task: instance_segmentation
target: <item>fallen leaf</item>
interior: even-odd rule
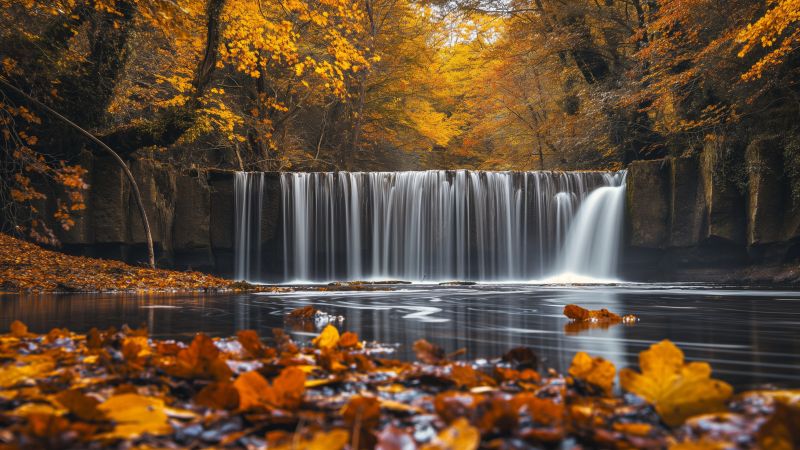
[[[616,368],[612,363],[602,358],[598,357],[593,358],[584,352],[578,352],[574,357],[571,365],[569,369],[569,374],[575,378],[584,381],[590,385],[599,387],[605,395],[610,395],[616,374]]]
[[[760,449],[765,450],[788,450],[800,448],[800,403],[791,404],[778,399],[775,403],[775,409],[771,417],[762,425],[757,434],[757,439]]]
[[[275,356],[275,351],[263,345],[256,331],[252,330],[242,330],[237,333],[237,338],[239,342],[246,351],[255,358],[267,358]]]
[[[288,367],[281,372],[271,385],[256,371],[247,372],[239,376],[232,385],[239,393],[239,408],[244,410],[256,407],[294,409],[300,406],[305,389],[305,373],[300,369],[293,367]]]
[[[450,377],[458,386],[471,388],[478,386],[492,386],[495,384],[489,376],[473,368],[472,366],[464,364],[453,364],[451,367],[451,372]]]
[[[23,381],[40,378],[55,368],[55,362],[51,357],[44,355],[28,355],[19,357],[15,360],[0,367],[0,388],[9,388],[23,382]]]
[[[195,402],[206,407],[216,409],[233,410],[240,406],[239,392],[231,382],[225,381],[223,382],[213,382],[204,387],[194,398]]]
[[[732,387],[724,382],[711,378],[711,367],[706,362],[692,362],[685,365],[683,352],[667,339],[642,352],[639,357],[641,374],[627,368],[620,371],[620,382],[623,389],[639,396],[653,404],[664,422],[671,426],[675,426],[684,422],[686,418],[699,414],[717,411],[724,409],[724,403],[732,394]]]
[[[338,342],[339,347],[344,348],[356,348],[360,346],[358,335],[356,333],[348,332],[344,332],[341,336]]]
[[[362,396],[358,395],[350,398],[347,404],[342,408],[341,412],[342,416],[349,427],[354,428],[356,423],[362,428],[371,429],[377,426],[380,419],[380,402],[376,397],[370,396]]]
[[[618,322],[622,321],[621,317],[605,309],[597,310],[589,310],[574,304],[570,304],[565,307],[563,312],[565,316],[573,320],[582,321],[592,320]]]
[[[426,364],[437,364],[445,359],[445,353],[443,349],[431,343],[424,339],[421,339],[414,342],[413,346],[417,359]]]
[[[476,450],[480,443],[480,432],[476,428],[471,426],[467,420],[463,418],[459,418],[451,424],[451,426],[441,431],[431,444],[427,444],[420,449],[424,450]]]
[[[231,377],[232,373],[223,356],[210,337],[202,333],[198,333],[189,347],[184,349],[180,350],[177,356],[175,365],[169,366],[165,369],[168,373],[174,376],[187,379],[211,379],[219,381],[226,380]]]
[[[109,419],[115,422],[114,430],[99,437],[104,438],[132,439],[146,433],[153,435],[161,435],[170,433],[172,429],[168,422],[168,418],[163,400],[157,398],[130,393],[113,396],[98,406],[99,410],[105,414]]]
[[[319,349],[328,350],[335,348],[338,344],[340,337],[339,333],[335,326],[328,324],[323,330],[319,336],[312,340],[312,344]]]
[[[294,437],[287,442],[281,445],[269,446],[270,449],[279,450],[343,450],[350,440],[348,431],[340,429],[336,429],[328,432],[316,432],[311,439],[302,438],[298,439]]]
[[[22,321],[16,320],[11,323],[10,328],[10,334],[14,337],[21,338],[30,337],[32,334],[28,332],[28,328]]]
[[[97,422],[106,420],[106,415],[97,407],[101,404],[96,398],[86,395],[78,390],[68,390],[60,393],[55,396],[55,401],[81,420],[92,422]]]

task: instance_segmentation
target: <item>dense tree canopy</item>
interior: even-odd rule
[[[747,1],[743,0],[465,0],[461,1],[363,0],[0,0],[0,42],[1,80],[33,96],[85,128],[127,158],[156,158],[182,167],[279,170],[294,169],[454,168],[531,169],[619,167],[632,160],[696,152],[709,134],[727,133],[742,141],[754,133],[778,133],[785,139],[787,152],[798,152],[798,58],[800,3],[796,0]],[[44,195],[36,186],[42,178],[52,178],[67,188],[58,200],[57,217],[64,228],[71,225],[70,212],[84,208],[81,192],[86,186],[80,155],[93,150],[84,137],[54,119],[5,86],[0,86],[2,201],[6,221],[44,241],[53,238],[35,217]]]

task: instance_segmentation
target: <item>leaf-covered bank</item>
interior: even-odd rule
[[[42,248],[38,246],[12,237],[6,234],[0,233],[0,290],[10,291],[51,292],[67,291],[71,292],[120,291],[163,291],[233,289],[241,286],[232,281],[197,272],[185,272],[151,269],[132,266],[118,261],[72,256]]]

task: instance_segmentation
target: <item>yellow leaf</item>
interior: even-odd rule
[[[338,331],[334,325],[328,324],[319,336],[312,341],[313,345],[320,349],[331,349],[335,348],[338,344],[340,336]]]
[[[606,395],[610,395],[616,374],[615,366],[610,362],[599,357],[593,358],[585,352],[578,352],[575,356],[569,369],[569,374],[575,378],[585,381],[587,383],[601,388]]]
[[[689,417],[699,414],[722,410],[725,402],[732,394],[732,387],[724,382],[711,378],[711,367],[706,362],[693,362],[685,365],[683,352],[668,340],[652,345],[650,349],[640,353],[640,362],[641,374],[629,369],[620,370],[620,382],[623,389],[638,395],[654,405],[664,422],[671,426],[679,425]]]
[[[421,450],[476,450],[480,442],[480,433],[476,428],[472,427],[465,418],[459,418],[453,422],[451,426],[441,431],[435,440],[430,444],[423,446]]]
[[[321,432],[315,433],[311,439],[301,439],[281,445],[270,447],[276,450],[293,450],[297,449],[312,450],[342,450],[350,442],[349,432],[342,429],[335,429],[329,432]]]
[[[160,435],[169,433],[173,430],[168,423],[168,418],[163,400],[153,397],[148,397],[132,393],[114,395],[97,407],[110,419],[115,422],[114,430],[100,436],[107,438],[131,439],[145,433],[153,435]]]
[[[28,379],[39,378],[54,369],[55,365],[53,359],[47,356],[33,355],[29,356],[21,356],[11,363],[7,364],[0,369],[0,388],[8,388],[16,385]]]

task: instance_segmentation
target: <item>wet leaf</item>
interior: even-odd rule
[[[378,436],[378,441],[375,450],[416,450],[417,446],[412,436],[404,430],[391,425],[384,428]]]
[[[210,383],[206,386],[196,395],[194,399],[198,404],[209,408],[231,410],[236,409],[240,404],[239,392],[230,381]]]
[[[162,399],[130,393],[112,396],[97,408],[116,424],[112,432],[102,434],[100,438],[110,438],[131,439],[146,433],[153,435],[167,434],[173,430],[169,425],[164,403]]]
[[[593,358],[584,352],[578,352],[574,357],[571,365],[569,369],[569,374],[573,377],[589,384],[600,388],[605,395],[610,395],[616,374],[616,368],[612,363],[602,358],[598,357]]]
[[[764,423],[759,430],[757,436],[759,447],[764,450],[787,450],[800,448],[800,401],[793,404],[780,400],[775,402],[775,408],[774,412],[767,422]]]
[[[421,450],[476,450],[480,443],[480,432],[474,427],[472,427],[466,419],[460,418],[451,424],[451,426],[441,431],[431,444],[423,446]]]
[[[313,345],[320,349],[326,350],[334,349],[338,344],[340,337],[339,333],[336,327],[330,324],[328,324],[323,330],[319,336],[312,340]]]
[[[256,331],[252,330],[242,330],[237,333],[237,339],[246,351],[255,358],[266,358],[275,356],[274,350],[267,347],[262,343]]]
[[[96,422],[106,420],[106,415],[97,407],[101,404],[97,399],[86,395],[78,390],[67,390],[56,395],[55,399],[58,403],[80,419],[89,422]]]
[[[355,348],[360,346],[358,335],[355,333],[350,332],[346,332],[341,335],[338,343],[339,347],[344,348]]]
[[[16,320],[11,323],[10,328],[10,333],[13,337],[22,338],[28,337],[32,335],[28,332],[28,328],[22,321]]]
[[[295,409],[300,406],[305,388],[305,373],[301,370],[294,367],[289,367],[281,372],[279,376],[275,378],[272,385],[257,372],[253,371],[240,375],[233,384],[239,395],[239,408],[244,410],[256,407],[267,408],[276,408]]]
[[[377,426],[380,419],[381,407],[379,400],[375,397],[369,396],[353,396],[343,408],[341,412],[342,416],[350,428],[354,427],[357,423],[361,428],[371,429]]]
[[[289,442],[281,445],[271,446],[268,448],[278,450],[343,450],[350,440],[349,434],[346,430],[336,429],[329,432],[316,432],[311,439],[293,439]]]
[[[420,339],[413,343],[413,349],[418,360],[427,364],[437,364],[445,359],[445,353],[443,349],[423,339]]]
[[[569,318],[576,321],[587,321],[591,320],[600,321],[621,322],[622,318],[606,309],[596,310],[589,310],[574,304],[569,304],[564,309],[564,315]]]
[[[464,364],[453,364],[451,367],[451,378],[458,386],[471,388],[478,386],[493,386],[495,383],[489,376],[473,368],[472,366]]]
[[[672,426],[679,425],[687,418],[697,414],[723,410],[724,403],[732,394],[732,387],[724,382],[711,378],[711,367],[705,362],[692,362],[685,365],[683,352],[667,339],[640,353],[640,362],[641,374],[627,368],[620,371],[620,382],[623,389],[638,395],[653,404],[664,422]]]
[[[230,378],[232,373],[220,351],[217,348],[212,339],[203,333],[199,333],[195,337],[192,343],[188,348],[180,350],[177,356],[175,365],[167,367],[166,371],[170,374],[177,377],[189,379],[201,379],[226,380]]]
[[[55,368],[55,362],[51,357],[43,355],[32,355],[28,356],[22,356],[11,362],[0,367],[0,388],[9,388],[26,381],[31,381],[37,378],[40,378]]]

